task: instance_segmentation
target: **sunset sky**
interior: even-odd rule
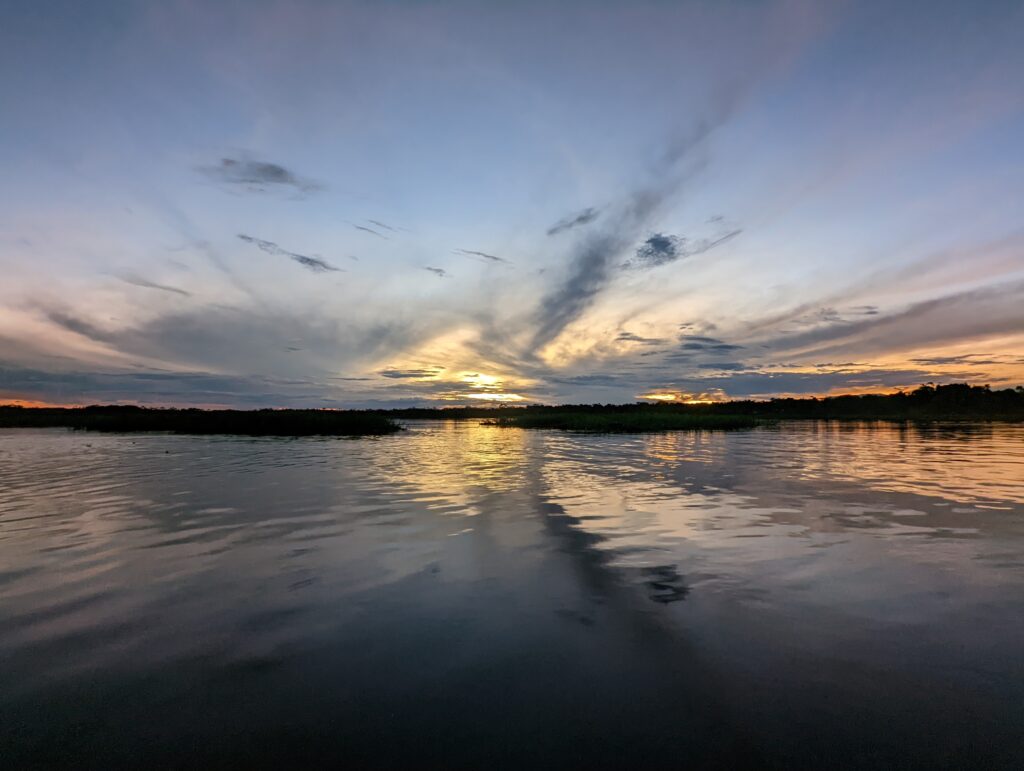
[[[954,379],[1003,386],[1024,384],[1024,3],[978,2],[485,2],[0,2],[0,398],[64,404],[102,402],[252,406],[395,406],[509,401],[619,402],[876,391]]]

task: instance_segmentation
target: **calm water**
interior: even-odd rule
[[[424,421],[400,436],[350,440],[105,435],[17,430],[0,431],[0,757],[5,768],[44,764],[74,767],[264,765],[370,768],[531,766],[664,768],[809,767],[1024,767],[1024,426],[905,428],[891,426],[799,424],[749,432],[596,437]]]

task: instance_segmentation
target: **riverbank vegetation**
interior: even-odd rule
[[[235,410],[159,409],[130,406],[93,406],[78,408],[32,408],[1,406],[0,411],[0,427],[65,427],[74,429],[113,432],[168,432],[184,434],[230,434],[256,436],[357,436],[386,434],[401,430],[401,426],[384,414],[366,411],[304,410]]]
[[[419,419],[465,420],[483,419],[493,426],[615,432],[749,428],[781,420],[936,421],[1024,421],[1024,388],[993,390],[986,386],[954,384],[937,386],[925,385],[911,391],[891,394],[846,395],[821,398],[779,398],[763,401],[743,400],[698,404],[670,403],[602,404],[348,410],[287,409],[237,410],[166,409],[127,406],[93,406],[77,408],[34,408],[0,405],[0,427],[64,427],[87,430],[128,432],[151,431],[197,434],[228,434],[282,436],[353,436],[385,434],[401,430],[400,420]]]
[[[1024,421],[1024,388],[993,390],[988,387],[963,384],[925,385],[910,391],[882,394],[844,395],[826,397],[778,398],[767,400],[735,400],[697,404],[676,403],[590,404],[546,406],[460,407],[446,408],[412,408],[386,411],[388,415],[403,419],[488,419],[501,426],[504,418],[512,418],[520,425],[556,422],[566,415],[604,415],[629,416],[630,420],[649,420],[645,416],[655,416],[659,419],[675,420],[664,416],[720,417],[768,420],[796,420],[976,421],[981,420]]]

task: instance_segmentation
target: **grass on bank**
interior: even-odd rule
[[[654,410],[648,411],[594,412],[564,412],[530,413],[500,417],[486,423],[493,426],[532,429],[556,429],[573,431],[609,433],[618,432],[654,432],[676,430],[708,430],[745,429],[764,425],[768,421],[748,416],[691,414]]]
[[[30,408],[0,406],[0,427],[58,427],[105,432],[166,432],[182,434],[228,434],[254,436],[359,436],[388,434],[402,429],[392,418],[378,413],[359,411],[309,410],[234,410],[160,409],[125,406],[94,406],[78,408]]]

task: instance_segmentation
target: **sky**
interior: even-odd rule
[[[506,403],[684,401],[882,391],[957,380],[1008,388],[1024,380],[1024,2],[728,2],[382,2],[161,0],[152,2],[0,1],[0,401],[32,404],[124,403],[252,407],[370,407]]]

